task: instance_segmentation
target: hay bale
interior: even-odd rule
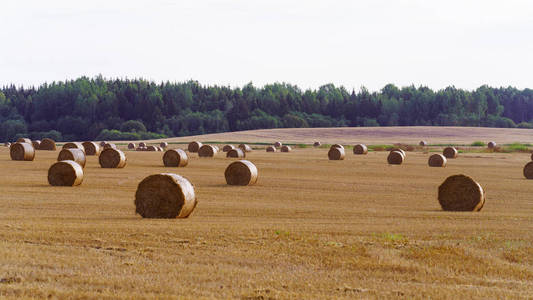
[[[197,153],[202,146],[203,145],[202,143],[197,141],[193,141],[188,144],[188,151],[192,153]]]
[[[148,176],[139,183],[135,196],[135,202],[136,212],[144,218],[187,218],[193,211],[197,205],[197,201],[193,185],[185,178],[176,174],[166,173],[162,173]]]
[[[358,144],[353,147],[353,153],[357,155],[366,155],[368,153],[368,149],[366,145],[362,144]]]
[[[533,179],[533,161],[531,161],[524,166],[523,173],[526,179]]]
[[[345,150],[343,146],[339,144],[334,144],[332,145],[331,145],[330,149],[333,148],[340,148],[344,150]]]
[[[102,150],[102,147],[98,144],[99,143],[86,141],[87,142],[83,142],[82,144],[85,150],[85,155],[90,156],[98,156]]]
[[[492,141],[490,141],[487,145],[489,149],[493,149],[497,146],[496,142]]]
[[[145,142],[140,142],[139,144],[139,148],[140,147],[146,148],[147,146]]]
[[[108,143],[106,141],[102,141],[99,143],[100,147],[104,148],[103,147]]]
[[[222,150],[224,151],[222,152],[227,152],[233,149],[235,149],[235,146],[231,145],[227,144],[229,145],[225,145]]]
[[[35,150],[32,144],[30,143],[24,143],[16,142],[10,146],[10,155],[12,160],[21,161],[33,161],[35,157]]]
[[[11,143],[9,142],[5,142],[4,145],[6,147],[10,147],[11,145]]]
[[[431,167],[445,167],[447,162],[447,160],[445,156],[441,154],[434,154],[430,156],[428,160],[428,165]]]
[[[402,164],[405,158],[404,154],[402,152],[396,151],[391,151],[388,156],[387,159],[387,160],[389,164],[398,165]]]
[[[217,152],[217,154],[220,150],[220,149],[217,145],[213,145],[213,146]]]
[[[146,151],[157,151],[157,148],[155,146],[151,145],[150,145],[146,147]]]
[[[80,149],[84,151],[85,151],[84,147],[83,147],[82,143],[78,142],[68,142],[63,145],[62,149]]]
[[[342,148],[336,147],[331,147],[328,152],[328,156],[329,160],[344,160],[345,156],[345,151],[343,146]]]
[[[247,152],[251,152],[252,150],[252,149],[249,145],[245,144],[240,144],[239,146],[238,144],[238,149],[239,147],[242,151]]]
[[[55,141],[49,138],[45,138],[41,141],[40,145],[40,149],[38,150],[44,150],[53,151],[57,150]]]
[[[35,140],[33,141],[32,142],[32,146],[33,146],[35,150],[39,150],[40,148],[41,141],[39,140]]]
[[[164,151],[164,148],[160,147],[156,147],[157,149],[157,151],[162,152]]]
[[[128,144],[128,149],[130,149],[131,150],[136,148],[136,144],[131,142],[131,143]]]
[[[277,141],[279,142],[275,142],[274,145],[274,147],[279,148],[283,146],[281,142]]]
[[[48,181],[50,185],[55,186],[76,186],[81,184],[83,180],[83,170],[81,166],[76,162],[71,160],[63,160],[55,163],[49,168],[48,173]],[[71,150],[82,151],[79,149],[70,149]],[[61,151],[70,151],[68,149],[64,149]]]
[[[438,200],[443,210],[448,211],[477,211],[481,210],[485,202],[485,193],[482,187],[470,177],[460,174],[462,175],[454,175],[447,178],[438,188]]]
[[[246,157],[246,153],[241,149],[240,148],[236,148],[234,149],[230,149],[232,150],[228,151],[226,157],[229,158],[244,158]]]
[[[99,157],[99,162],[102,168],[122,168],[126,166],[127,159],[125,155],[122,151],[118,149],[108,148],[109,149],[104,149],[101,153]]]
[[[425,147],[429,144],[425,141],[423,140],[419,142],[419,146]]]
[[[406,152],[400,148],[393,148],[390,152],[396,151],[402,153],[405,159],[406,155]]]
[[[169,149],[164,153],[163,158],[163,162],[166,167],[183,167],[187,166],[188,162],[188,157],[186,153],[186,152],[181,149]]]
[[[281,152],[291,152],[292,150],[290,146],[284,145],[281,147]]]
[[[216,148],[214,146],[210,145],[202,145],[198,151],[199,158],[200,157],[214,157],[217,152]]]
[[[231,163],[226,169],[224,174],[226,181],[228,185],[240,185],[242,186],[247,185],[251,185],[256,183],[258,178],[258,171],[255,165],[249,161],[245,160],[236,161]]]
[[[458,152],[456,148],[452,147],[447,147],[443,150],[443,154],[446,158],[450,159],[454,159],[458,156]]]
[[[20,138],[15,142],[20,143],[25,143],[32,144],[32,140],[28,138]]]
[[[315,141],[313,145],[314,147],[318,147],[321,146],[321,142],[317,141]]]
[[[272,146],[268,146],[266,149],[266,152],[275,152],[277,151],[276,147]]]
[[[57,161],[61,161],[68,160],[74,161],[79,164],[82,168],[84,168],[86,163],[86,158],[84,150],[71,148],[72,149],[62,149],[59,153],[57,160]]]
[[[166,142],[161,142],[159,146],[164,149],[165,148],[169,147],[168,146],[168,143]]]
[[[145,147],[138,147],[137,146],[136,151],[147,151],[147,148]]]
[[[106,143],[104,146],[104,150],[107,149],[117,149],[119,148],[115,145],[117,144],[111,143]]]

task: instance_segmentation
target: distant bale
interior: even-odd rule
[[[59,153],[57,160],[58,161],[69,160],[74,161],[79,164],[82,168],[84,168],[86,163],[86,158],[84,150],[71,148],[72,149],[62,149]]]
[[[240,185],[242,186],[256,184],[258,177],[258,171],[255,165],[249,161],[245,160],[236,161],[231,163],[226,169],[224,174],[226,181],[228,185]]]
[[[136,191],[134,204],[136,208],[136,212],[144,218],[187,218],[193,211],[197,205],[197,201],[193,185],[185,178],[176,174],[166,173],[162,173],[148,176],[139,183]]]
[[[445,156],[441,154],[434,154],[430,156],[428,160],[428,165],[431,167],[445,167],[447,162],[447,160]]]
[[[492,141],[490,141],[487,145],[489,149],[493,149],[497,146],[496,142]]]
[[[84,147],[83,147],[82,143],[78,142],[68,142],[63,145],[62,149],[80,149],[84,151],[85,151]]]
[[[139,147],[146,147],[146,143],[144,142],[140,142],[139,145]]]
[[[155,146],[151,145],[150,145],[146,147],[147,150],[145,151],[157,151],[157,148]]]
[[[321,146],[321,142],[317,141],[315,141],[313,145],[314,147],[318,147]]]
[[[389,152],[392,152],[396,151],[401,153],[401,155],[402,153],[405,159],[406,156],[406,152],[400,148],[394,148]]]
[[[159,146],[160,147],[156,147],[157,149],[157,151],[162,152],[164,151],[164,148]]]
[[[425,141],[423,140],[419,142],[419,146],[425,147],[429,144]]]
[[[329,160],[344,160],[345,156],[345,151],[343,146],[342,148],[336,147],[331,147],[328,152],[328,156]]]
[[[115,145],[117,144],[111,143],[107,143],[104,145],[104,149],[117,149],[119,148]]]
[[[357,155],[364,155],[368,153],[368,149],[366,145],[362,144],[356,144],[353,149],[353,153]]]
[[[136,148],[136,144],[134,143],[129,143],[128,145],[128,149],[130,149],[131,150]]]
[[[268,146],[266,149],[266,152],[275,152],[277,151],[276,147],[272,146]]]
[[[225,145],[222,150],[224,151],[222,152],[227,152],[233,149],[235,149],[235,146],[231,145],[227,144],[229,145]]]
[[[146,147],[138,147],[134,150],[139,151],[147,151]]]
[[[340,148],[344,150],[344,146],[343,146],[339,144],[334,144],[332,145],[331,145],[330,149],[333,148]]]
[[[102,148],[108,143],[105,141],[101,141],[99,144]]]
[[[214,157],[217,152],[216,148],[214,146],[210,145],[202,145],[198,151],[198,156],[201,157]]]
[[[533,161],[532,161],[528,163],[527,163],[524,168],[523,171],[524,176],[528,179],[533,179]]]
[[[122,151],[118,149],[108,148],[109,149],[104,149],[101,153],[99,157],[99,162],[102,168],[122,168],[126,166],[127,159],[125,155]]]
[[[168,142],[161,142],[159,146],[162,148],[167,148],[168,146]]]
[[[438,200],[443,210],[448,211],[477,211],[481,210],[485,202],[485,193],[482,187],[470,177],[460,174],[462,175],[454,175],[447,178],[438,188]]]
[[[231,149],[231,150],[227,152],[226,157],[229,158],[245,158],[246,154],[245,153],[242,149],[238,148],[234,148],[236,149]]]
[[[55,141],[49,138],[43,138],[45,139],[41,140],[40,146],[40,150],[44,150],[53,151],[57,150]]]
[[[40,146],[41,142],[40,140],[34,140],[33,139],[32,144],[35,150],[40,150]]]
[[[192,153],[197,153],[202,145],[204,145],[200,142],[194,141],[188,144],[188,151]]]
[[[282,143],[278,141],[279,142],[275,142],[274,145],[277,149],[278,148],[282,147]]]
[[[456,148],[452,147],[447,147],[443,150],[443,154],[446,158],[450,159],[454,159],[458,156],[458,152]]]
[[[25,143],[32,144],[32,140],[28,138],[20,138],[15,142],[21,143]]]
[[[76,186],[81,184],[83,180],[83,169],[77,162],[69,160],[63,160],[55,163],[49,168],[48,173],[48,181],[50,185],[55,186]],[[63,151],[68,151],[68,149],[64,149]],[[73,149],[79,151],[81,149]]]
[[[16,142],[10,146],[10,155],[12,160],[19,161],[33,161],[35,157],[35,150],[32,144],[28,143],[26,143]]]
[[[252,149],[249,145],[245,144],[241,144],[237,147],[240,148],[242,151],[247,152],[251,152],[252,150]]]
[[[281,152],[291,152],[292,150],[292,148],[290,146],[284,145],[281,147]]]
[[[5,142],[4,145],[6,147],[10,147],[11,145],[11,143],[9,142]]]
[[[391,151],[388,156],[387,159],[387,160],[389,164],[398,165],[402,164],[405,158],[405,155],[402,153],[398,151]]]
[[[181,149],[169,149],[164,153],[163,158],[163,162],[166,167],[183,167],[187,166],[188,162],[188,157],[186,153],[186,152]]]
[[[102,150],[102,148],[99,144],[95,142],[91,142],[87,141],[88,142],[83,142],[82,144],[85,150],[85,154],[88,156],[94,156],[94,155],[98,156]]]

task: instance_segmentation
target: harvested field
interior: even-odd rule
[[[230,161],[221,155],[208,160],[192,156],[187,167],[170,171],[161,164],[161,152],[128,152],[128,166],[122,169],[100,168],[97,156],[88,156],[82,185],[67,188],[50,186],[47,181],[48,168],[56,161],[58,151],[39,151],[33,162],[11,161],[8,147],[0,149],[0,168],[11,172],[0,172],[0,258],[0,296],[10,298],[74,298],[234,298],[253,299],[284,298],[304,299],[317,298],[526,298],[533,294],[533,183],[522,175],[524,165],[531,160],[530,153],[463,153],[444,168],[428,168],[428,154],[412,151],[400,168],[387,165],[387,152],[370,152],[363,158],[348,154],[344,161],[329,161],[327,148],[300,148],[290,155],[273,155],[264,151],[253,151],[245,158],[257,165],[261,180],[250,186],[230,186],[225,183],[224,171]],[[135,214],[134,198],[138,184],[149,175],[166,172],[177,173],[189,179],[195,188],[198,204],[191,217],[184,219],[144,219]],[[476,179],[486,192],[486,201],[481,212],[443,212],[437,198],[438,187],[449,175],[464,174]]]

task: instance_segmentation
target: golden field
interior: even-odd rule
[[[95,156],[88,157],[83,184],[76,187],[50,187],[47,182],[47,171],[59,152],[38,151],[34,162],[10,161],[8,148],[0,148],[0,298],[180,298],[191,299],[214,298],[263,299],[400,298],[533,298],[533,181],[523,178],[522,168],[531,159],[529,153],[462,153],[444,168],[429,168],[426,163],[430,153],[408,152],[404,165],[390,167],[386,162],[387,152],[371,152],[365,156],[354,156],[348,148],[345,161],[328,161],[325,148],[297,148],[291,153],[267,153],[257,146],[247,157],[259,170],[259,182],[254,186],[238,187],[225,185],[224,170],[231,160],[221,152],[214,158],[199,158],[193,153],[186,168],[164,168],[162,162],[162,152],[125,152],[129,161],[125,169],[101,169]],[[137,185],[146,176],[163,172],[172,172],[185,176],[194,184],[199,204],[189,219],[143,219],[134,213],[134,197]],[[488,193],[482,212],[442,212],[437,199],[437,189],[446,177],[454,174],[466,174],[478,181]],[[226,140],[238,141],[237,137],[227,133]],[[525,141],[517,137],[507,135],[510,141]],[[364,142],[373,136],[360,136],[360,142]],[[401,142],[408,138],[399,136],[393,142]],[[271,141],[266,138],[255,142]]]

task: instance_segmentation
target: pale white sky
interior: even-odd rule
[[[485,83],[495,87],[512,85],[520,88],[533,87],[533,1],[521,0],[370,0],[366,1],[260,0],[210,0],[182,1],[160,0],[145,1],[139,0],[93,0],[89,1],[57,0],[2,0],[0,4],[0,87],[9,83],[29,85],[100,74],[109,78],[140,77],[157,81],[182,81],[193,79],[205,84],[241,86],[251,81],[256,85],[285,81],[305,88],[314,88],[327,83],[342,85],[349,89],[365,86],[371,90],[378,90],[388,83],[399,85],[425,85],[437,89],[450,85],[471,90]]]

